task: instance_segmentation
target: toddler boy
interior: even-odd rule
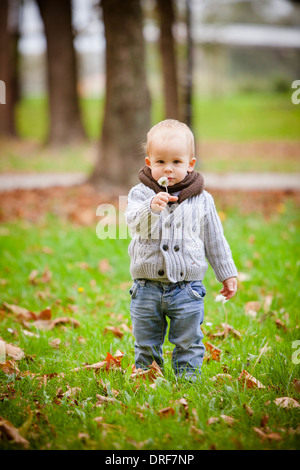
[[[203,281],[209,263],[213,269],[216,277],[223,285],[221,292],[228,300],[235,295],[237,288],[237,270],[233,261],[230,248],[224,236],[222,225],[217,213],[212,196],[204,188],[202,175],[194,170],[196,160],[195,153],[194,137],[187,125],[175,120],[165,120],[152,127],[147,135],[145,166],[139,172],[140,182],[129,191],[126,219],[132,235],[129,250],[131,261],[130,270],[133,281],[130,310],[135,340],[135,367],[148,368],[154,360],[163,369],[162,348],[167,330],[166,316],[170,319],[169,341],[175,345],[172,355],[172,365],[176,376],[194,380],[200,375],[205,350],[201,328],[204,318],[203,299],[206,293]],[[167,181],[167,188],[160,186],[161,177]]]

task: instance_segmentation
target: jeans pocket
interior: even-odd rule
[[[132,299],[134,299],[136,296],[138,288],[138,284],[134,281],[132,286],[129,291],[131,298]]]
[[[204,299],[202,298],[206,295],[206,291],[202,283],[198,282],[196,283],[188,283],[187,287],[190,295],[193,299],[197,300]]]

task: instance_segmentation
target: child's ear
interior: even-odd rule
[[[149,158],[147,157],[145,157],[145,164],[149,167],[151,167],[151,163]]]
[[[196,161],[196,158],[195,157],[191,159],[189,165],[188,170],[186,171],[191,172],[194,170],[194,169]]]

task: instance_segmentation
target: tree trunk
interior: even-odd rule
[[[0,136],[11,137],[16,137],[15,118],[15,105],[18,97],[17,78],[17,53],[18,31],[18,25],[13,23],[8,24],[8,19],[11,12],[10,7],[18,9],[19,7],[18,3],[10,4],[9,0],[1,0],[0,3],[0,80],[2,81],[1,86],[1,103],[3,98],[6,103],[0,104]]]
[[[44,26],[47,43],[47,64],[50,120],[50,126],[48,139],[50,144],[66,144],[78,142],[86,136],[81,121],[79,103],[77,92],[77,79],[76,60],[73,42],[71,0],[36,0],[40,11]]]
[[[186,18],[187,40],[187,46],[186,44],[187,52],[186,80],[185,105],[185,122],[192,130],[193,124],[192,105],[193,83],[193,50],[192,27],[191,23],[192,19],[191,0],[186,0]]]
[[[175,18],[173,0],[156,0],[157,8],[159,16],[160,30],[160,39],[159,43],[160,47],[161,58],[163,77],[163,84],[165,107],[165,114],[166,118],[178,119],[179,115],[178,83],[177,72],[177,66],[174,36],[172,30]]]
[[[137,172],[144,163],[144,155],[141,144],[146,140],[146,135],[150,126],[150,97],[146,81],[143,32],[142,27],[142,12],[139,0],[101,0],[106,40],[106,88],[104,118],[99,148],[98,160],[89,181],[97,185],[115,185],[127,187],[137,182]]]

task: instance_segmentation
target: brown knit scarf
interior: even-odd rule
[[[186,177],[180,182],[168,187],[168,192],[172,194],[175,192],[180,191],[177,202],[180,204],[186,199],[192,196],[201,194],[204,188],[204,180],[201,174],[193,170],[192,172],[188,173]],[[146,164],[139,172],[138,176],[141,182],[152,189],[157,193],[162,191],[166,191],[166,189],[158,184],[158,182],[152,177],[151,170]]]

